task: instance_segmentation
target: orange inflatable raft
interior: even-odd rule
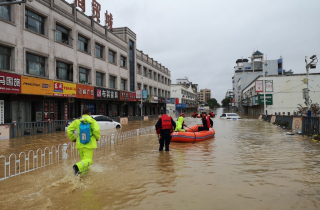
[[[172,136],[171,142],[181,142],[190,143],[197,142],[209,139],[214,137],[215,133],[215,131],[213,128],[209,128],[209,131],[198,131],[198,127],[202,127],[202,125],[197,125],[184,129],[188,132],[174,132],[170,135]]]

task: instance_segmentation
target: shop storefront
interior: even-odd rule
[[[111,117],[118,117],[120,112],[119,92],[120,91],[110,89],[94,87],[94,98],[96,101],[96,107],[98,107],[98,114],[105,115]]]
[[[135,116],[136,114],[136,101],[137,101],[136,97],[136,93],[128,92],[124,91],[120,91],[120,101],[122,102],[120,108],[120,116]]]

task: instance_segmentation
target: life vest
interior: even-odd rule
[[[194,112],[193,117],[196,117],[197,115],[197,113],[195,113]]]
[[[211,112],[209,113],[211,117],[214,117],[214,113]]]
[[[162,127],[161,125],[161,130],[169,129],[171,134],[173,132],[171,120],[172,120],[172,118],[165,114],[159,119],[161,119],[161,123]]]
[[[210,128],[211,126],[210,121],[210,117],[208,116],[206,116],[207,127]]]

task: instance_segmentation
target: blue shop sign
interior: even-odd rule
[[[170,98],[165,98],[165,103],[167,104],[171,104],[172,102]]]
[[[176,108],[187,108],[187,105],[185,104],[176,104]]]

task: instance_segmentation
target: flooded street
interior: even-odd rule
[[[216,133],[215,138],[194,144],[184,143],[171,143],[169,152],[159,152],[156,133],[151,133],[135,137],[107,147],[95,152],[90,172],[80,178],[73,175],[72,166],[79,158],[74,158],[25,174],[10,178],[0,182],[0,210],[23,209],[152,209],[282,209],[320,209],[320,148],[319,144],[306,137],[298,135],[290,136],[284,131],[269,123],[244,116],[241,121],[228,121],[219,119],[223,109],[219,109],[216,116],[213,120]],[[42,135],[7,141],[0,141],[0,156],[25,151],[68,142],[67,136],[63,132],[52,135]],[[131,130],[156,124],[155,119],[146,122],[135,121],[123,126],[122,131]],[[200,124],[200,119],[193,119],[189,117],[184,122],[189,126]],[[103,131],[103,134],[118,132],[115,130]]]

